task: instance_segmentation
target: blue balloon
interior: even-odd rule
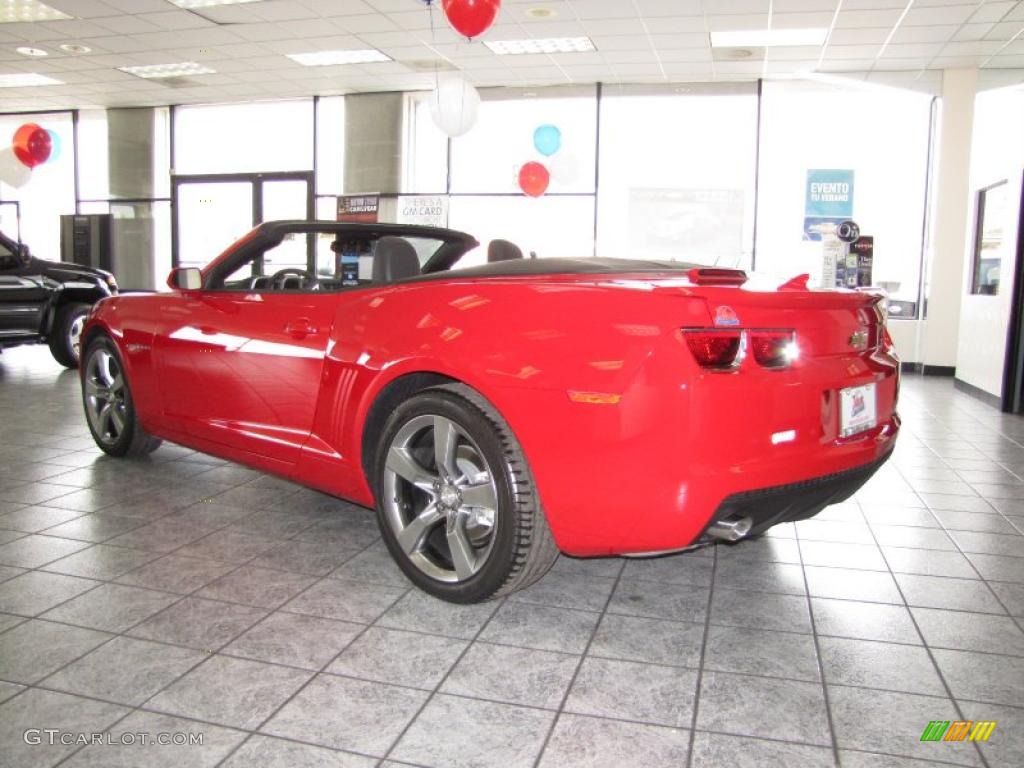
[[[62,145],[58,133],[51,129],[47,129],[51,142],[51,152],[46,162],[53,162],[60,156]]]
[[[558,127],[550,124],[546,124],[538,127],[534,132],[533,140],[536,149],[544,156],[550,156],[556,153],[560,149],[561,143],[561,133]]]

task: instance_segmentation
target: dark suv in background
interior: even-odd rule
[[[48,261],[33,257],[26,245],[17,242],[0,232],[0,351],[7,347],[31,343],[47,343],[54,358],[69,369],[78,367],[79,353],[78,341],[86,318],[93,304],[100,299],[117,293],[117,284],[112,274],[100,269],[69,263]]]

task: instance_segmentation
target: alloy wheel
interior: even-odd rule
[[[385,518],[405,556],[424,574],[443,582],[462,582],[474,576],[483,568],[494,546],[498,498],[493,472],[482,452],[465,430],[453,420],[439,415],[420,415],[409,420],[396,434],[387,451],[383,485]]]
[[[118,361],[110,351],[102,347],[98,347],[92,352],[87,364],[84,379],[84,386],[87,416],[97,438],[105,445],[112,445],[117,442],[125,430],[127,422],[126,403],[127,392],[123,375]]]
[[[73,358],[76,360],[80,359],[81,351],[80,345],[82,332],[86,323],[87,315],[83,313],[74,317],[68,327],[68,342]]]

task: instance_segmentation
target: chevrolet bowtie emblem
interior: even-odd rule
[[[860,329],[851,334],[849,341],[850,346],[855,349],[864,349],[867,347],[868,337],[868,331],[865,329]]]

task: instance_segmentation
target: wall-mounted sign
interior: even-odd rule
[[[336,220],[340,222],[371,223],[377,223],[380,204],[380,198],[378,194],[367,194],[365,195],[345,195],[337,197],[337,207]]]
[[[854,171],[838,169],[809,169],[807,173],[803,235],[803,240],[820,241],[824,235],[835,234],[837,227],[842,223],[851,219],[853,214],[854,190]]]
[[[398,197],[396,217],[398,223],[437,227],[446,227],[448,218],[448,197],[443,195],[403,195]]]

